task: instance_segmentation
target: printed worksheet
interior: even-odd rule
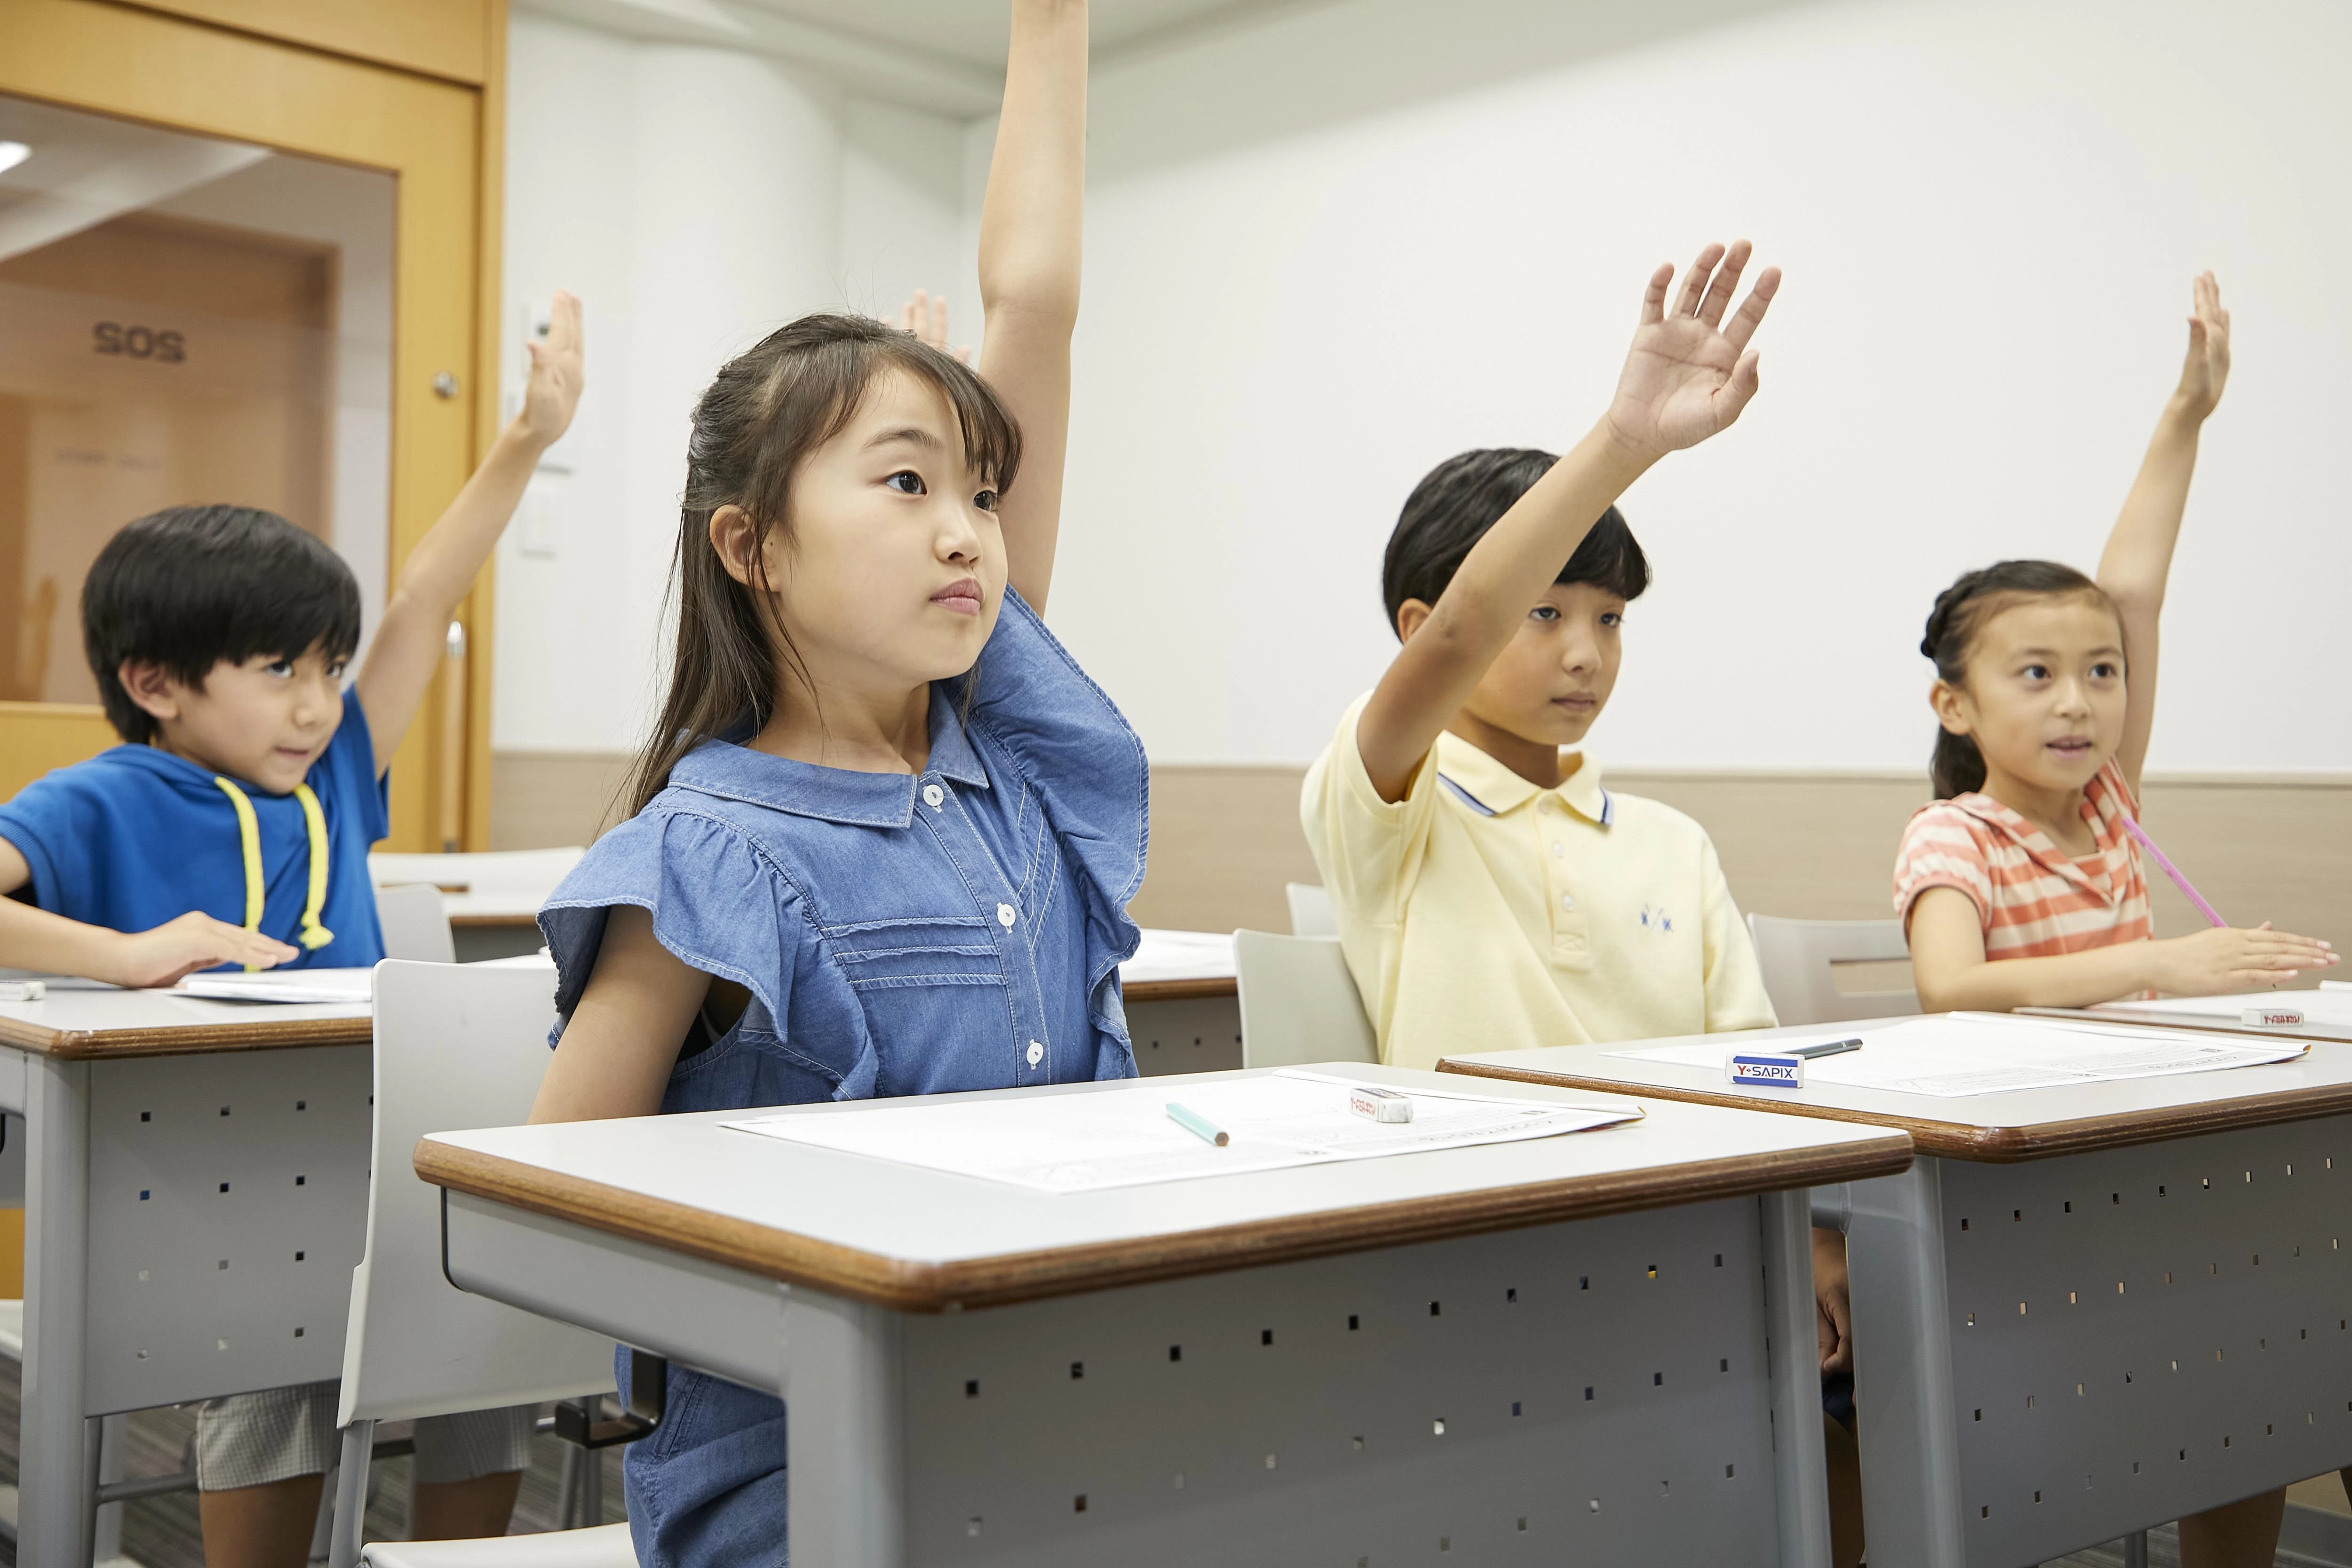
[[[1965,1013],[1769,1041],[1691,1045],[1611,1051],[1609,1057],[1720,1069],[1728,1052],[1764,1054],[1858,1037],[1864,1048],[1806,1062],[1806,1084],[1832,1084],[1941,1098],[1959,1098],[2023,1089],[2209,1071],[2290,1060],[2305,1054],[2308,1045],[2152,1028],[1990,1014]]]
[[[371,1004],[373,968],[354,967],[260,972],[247,973],[201,973],[183,979],[175,989],[179,994],[208,999],[277,1004]]]
[[[1555,1136],[1638,1119],[1637,1108],[1580,1107],[1498,1097],[1413,1091],[1412,1122],[1379,1123],[1349,1110],[1350,1079],[1287,1070],[1264,1077],[1080,1095],[997,1098],[940,1104],[913,1100],[851,1113],[772,1114],[724,1124],[747,1132],[1055,1193],[1073,1193]],[[1171,1100],[1230,1139],[1223,1147],[1179,1124],[1167,1111]]]

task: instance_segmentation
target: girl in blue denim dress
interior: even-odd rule
[[[540,917],[558,967],[559,1039],[532,1120],[549,1121],[1079,1081],[1134,1075],[1116,971],[1139,938],[1124,910],[1143,878],[1147,768],[1138,737],[1039,620],[1055,558],[1077,287],[1087,18],[1082,0],[1017,0],[1003,116],[981,228],[980,271],[988,327],[979,375],[920,336],[854,317],[814,316],[791,324],[724,367],[695,408],[677,551],[679,618],[667,703],[633,782],[633,817],[597,842]],[[664,1421],[625,1460],[628,1510],[639,1561],[660,1568],[786,1563],[786,1409],[773,1395],[674,1367]]]

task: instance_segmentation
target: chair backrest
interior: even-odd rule
[[[1781,1025],[1811,1025],[1918,1014],[1921,1008],[1915,988],[1845,993],[1835,985],[1835,967],[1842,964],[1906,961],[1909,954],[1900,921],[1801,921],[1750,914],[1748,922],[1767,992]]]
[[[1339,935],[1335,913],[1328,890],[1320,885],[1291,882],[1285,884],[1293,935],[1302,937],[1335,937]]]
[[[1376,1037],[1337,938],[1289,936],[1243,930],[1234,933],[1244,1068],[1261,1068],[1337,1061],[1379,1061]]]
[[[363,1258],[354,1270],[338,1425],[530,1404],[611,1389],[614,1344],[589,1332],[455,1289],[442,1272],[440,1191],[417,1179],[411,1164],[415,1143],[426,1132],[524,1122],[550,1058],[547,1037],[553,1021],[552,972],[545,967],[432,964],[387,961],[374,969],[374,1092],[372,1177]]]
[[[378,888],[375,897],[386,958],[412,962],[447,963],[455,962],[454,940],[442,894],[437,887],[425,882]]]

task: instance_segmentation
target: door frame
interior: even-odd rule
[[[487,325],[499,320],[505,3],[482,0],[484,79],[472,84],[163,11],[89,0],[0,0],[0,92],[389,173],[396,178],[389,563],[393,574],[462,485],[496,433],[499,344]],[[488,563],[458,613],[467,657],[439,680],[392,763],[390,847],[403,850],[488,847],[491,585]],[[0,723],[51,765],[92,752],[115,739],[92,707],[0,703]],[[434,390],[441,372],[457,379],[454,397]],[[0,779],[7,794],[26,780]]]

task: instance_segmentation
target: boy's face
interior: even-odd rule
[[[1994,614],[1979,629],[1969,653],[1965,685],[1937,682],[1930,701],[1945,729],[1973,737],[1987,762],[1990,784],[2011,780],[2033,789],[2069,794],[2084,787],[2120,746],[2126,721],[2126,685],[2121,632],[2115,615],[2104,603],[2080,594],[2036,596]]]
[[[313,649],[293,658],[264,653],[240,661],[218,660],[200,685],[190,685],[155,666],[125,661],[119,675],[132,700],[158,721],[157,744],[190,762],[280,795],[292,792],[331,742],[342,715],[341,682],[347,660]]]
[[[1479,721],[1542,746],[1580,746],[1611,696],[1622,660],[1622,623],[1627,602],[1601,585],[1580,583],[1553,585],[1528,612],[1510,643],[1488,668],[1465,707]]]

